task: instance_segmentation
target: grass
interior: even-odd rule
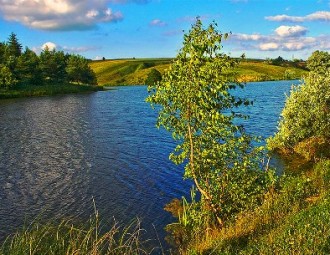
[[[79,93],[95,91],[103,90],[103,86],[74,85],[76,84],[64,84],[60,85],[49,85],[35,86],[31,85],[27,86],[22,85],[14,87],[10,89],[0,89],[0,99],[9,98],[27,97],[36,96],[43,96],[63,94],[74,93]]]
[[[89,64],[95,73],[96,73],[98,84],[110,86],[123,85],[139,85],[143,84],[148,74],[153,67],[162,73],[168,68],[172,60],[173,59],[120,59],[118,60],[108,60],[94,61]],[[240,82],[260,81],[273,80],[296,79],[300,79],[306,72],[304,69],[291,66],[276,66],[268,64],[263,61],[251,60],[243,60],[236,70],[238,74],[238,78]]]
[[[78,226],[70,220],[63,221],[58,224],[56,222],[44,224],[40,223],[35,223],[8,237],[0,247],[0,255],[25,255],[23,254],[36,255],[44,254],[51,255],[69,255],[74,254],[85,255],[99,255],[104,254],[119,255],[124,254],[128,255],[133,254],[150,254],[153,252],[160,254],[160,249],[149,245],[150,240],[143,240],[143,235],[144,231],[140,226],[140,222],[136,220],[126,227],[121,227],[116,221],[111,228],[105,231],[102,227],[97,214],[87,224]]]
[[[286,67],[282,66],[277,66],[273,65],[260,61],[242,61],[237,70],[239,79],[241,82],[260,81],[275,80],[298,79],[302,78],[303,75],[307,73],[305,70],[291,66]]]
[[[143,84],[148,74],[152,68],[155,68],[161,72],[163,72],[169,65],[172,59],[123,59],[119,60],[115,60],[95,61],[91,62],[91,67],[96,74],[97,78],[98,84],[103,85],[111,86],[118,85],[134,85]]]
[[[274,191],[270,192],[262,206],[253,211],[247,211],[239,215],[222,229],[212,229],[203,234],[196,235],[195,239],[190,241],[185,252],[187,254],[330,254],[330,160],[322,160],[311,168],[299,174],[283,177]]]

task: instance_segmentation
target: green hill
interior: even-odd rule
[[[94,61],[89,64],[96,74],[99,85],[106,85],[110,86],[121,85],[138,85],[143,84],[148,74],[153,67],[162,73],[168,68],[172,60],[173,59],[126,59],[108,60]],[[286,66],[278,66],[269,64],[261,60],[243,60],[240,64],[236,71],[237,71],[240,82],[258,81],[292,79],[299,79],[307,72],[300,67],[296,67],[292,64],[286,64]]]

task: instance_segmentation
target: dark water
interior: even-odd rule
[[[147,95],[146,86],[119,87],[114,90],[89,94],[10,100],[0,100],[0,239],[36,217],[51,218],[76,217],[85,221],[93,212],[93,198],[102,218],[106,221],[115,217],[117,221],[126,223],[139,216],[149,235],[155,237],[155,228],[162,239],[164,235],[163,227],[172,220],[170,215],[163,210],[164,205],[172,199],[187,194],[190,187],[189,181],[182,181],[183,167],[175,165],[168,160],[168,156],[174,145],[170,135],[163,130],[155,129],[156,113],[143,101]],[[279,114],[284,103],[284,94],[289,91],[292,81],[249,83],[243,95],[255,101],[254,107],[249,107],[248,112],[251,116],[247,124],[247,130],[266,137],[275,132]]]

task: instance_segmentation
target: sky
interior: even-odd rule
[[[80,54],[89,59],[139,58],[175,57],[182,46],[184,32],[188,32],[198,16],[205,26],[214,21],[222,33],[232,33],[227,40],[223,42],[223,51],[233,57],[238,57],[244,53],[247,58],[275,58],[280,56],[286,59],[307,59],[314,50],[330,51],[330,0],[0,0],[0,42],[6,41],[11,33],[15,33],[23,47],[27,47],[38,53],[47,45],[51,49],[62,50],[69,53]]]

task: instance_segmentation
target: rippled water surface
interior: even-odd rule
[[[171,216],[163,210],[164,205],[172,199],[189,193],[190,182],[182,180],[183,167],[172,164],[167,158],[174,145],[169,133],[155,128],[156,113],[144,102],[147,92],[144,86],[132,86],[130,87],[119,87],[113,90],[88,94],[8,100],[0,100],[0,239],[17,228],[37,217],[48,218],[76,217],[85,221],[93,211],[93,199],[103,219],[110,219],[114,217],[118,221],[127,223],[136,217],[141,218],[146,229],[153,237],[155,228],[163,238],[163,227],[171,221]],[[267,137],[275,132],[278,119],[285,98],[284,94],[289,92],[292,81],[249,83],[242,94],[255,101],[254,106],[246,110],[252,116],[246,124],[248,131]]]

